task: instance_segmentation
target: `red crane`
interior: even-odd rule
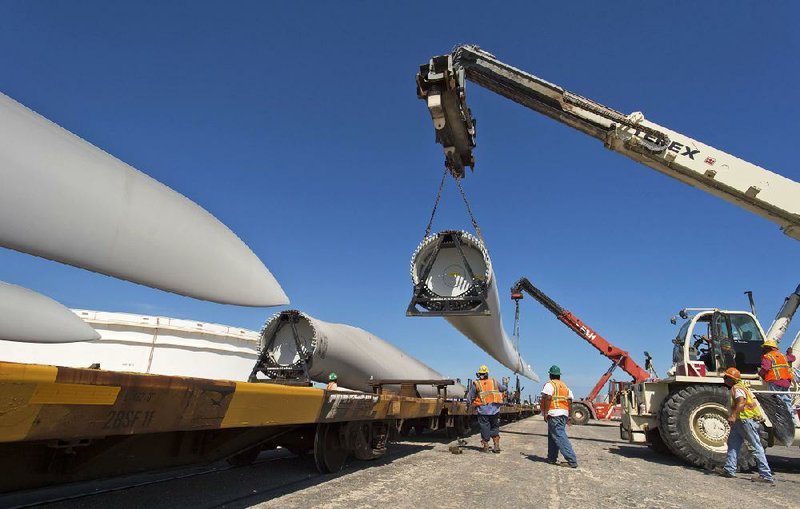
[[[570,312],[562,307],[532,284],[527,278],[523,277],[512,286],[511,297],[516,302],[515,327],[515,333],[518,333],[519,309],[519,302],[523,297],[523,290],[554,314],[556,318],[593,346],[603,355],[612,361],[612,365],[600,378],[588,396],[584,399],[573,402],[571,413],[572,421],[576,424],[585,424],[591,417],[597,419],[606,419],[611,417],[614,411],[619,392],[627,382],[612,381],[609,396],[608,402],[595,402],[596,398],[612,376],[614,370],[619,367],[633,377],[633,383],[642,382],[651,378],[651,372],[642,368],[633,360],[628,352],[621,349],[612,344]],[[652,369],[649,356],[646,352],[647,360],[647,366]]]

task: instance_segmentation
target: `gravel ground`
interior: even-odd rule
[[[503,426],[501,431],[503,452],[497,455],[478,452],[479,437],[470,436],[462,454],[451,454],[447,448],[454,443],[436,435],[412,437],[394,445],[386,458],[370,463],[351,460],[340,474],[322,476],[315,471],[312,458],[296,458],[281,450],[263,453],[256,465],[208,473],[47,505],[51,508],[79,507],[83,509],[112,507],[185,508],[384,508],[413,507],[460,508],[481,505],[496,507],[598,508],[619,507],[654,508],[697,508],[750,506],[800,508],[800,448],[779,447],[768,449],[768,459],[776,474],[777,485],[773,487],[750,482],[751,474],[740,474],[739,479],[726,479],[699,469],[690,468],[670,457],[659,455],[642,446],[628,444],[618,439],[618,427],[612,423],[597,423],[567,428],[580,463],[578,470],[544,463],[546,451],[546,426],[540,416]]]

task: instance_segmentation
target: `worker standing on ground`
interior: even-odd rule
[[[332,371],[329,375],[329,381],[326,387],[326,390],[330,391],[338,389],[338,385],[337,380],[338,378],[336,373]]]
[[[488,452],[490,437],[493,442],[493,453],[500,453],[499,419],[500,406],[503,402],[502,392],[507,390],[506,386],[500,384],[493,378],[489,378],[489,371],[487,365],[481,365],[476,375],[476,379],[471,385],[467,398],[477,408],[477,412],[481,435],[481,452]]]
[[[557,365],[552,365],[549,370],[550,379],[544,386],[541,392],[541,411],[548,426],[548,449],[547,462],[555,465],[560,451],[571,468],[578,468],[577,459],[566,432],[566,425],[569,418],[571,404],[574,396],[571,390],[560,380],[561,370]]]
[[[791,354],[791,349],[787,350],[787,355],[782,354],[777,347],[777,343],[773,340],[765,340],[762,346],[761,368],[759,371],[759,376],[768,383],[769,391],[788,392],[790,388],[793,377],[791,366],[795,359],[794,355]],[[786,405],[793,420],[797,420],[793,406],[792,400],[792,396],[788,394],[779,394],[778,396]]]
[[[731,408],[727,419],[731,427],[727,443],[727,454],[724,468],[717,472],[724,477],[735,478],[738,461],[738,454],[744,442],[748,443],[757,462],[759,477],[752,477],[752,481],[767,483],[774,485],[774,479],[767,461],[760,437],[761,422],[763,418],[761,411],[750,389],[742,382],[740,371],[735,368],[728,368],[724,374],[724,384],[731,389]]]

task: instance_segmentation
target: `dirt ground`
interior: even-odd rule
[[[800,507],[800,448],[768,448],[768,457],[778,483],[773,487],[750,482],[751,474],[740,474],[739,479],[726,479],[705,471],[687,466],[670,457],[656,454],[645,446],[631,445],[620,440],[616,423],[597,423],[567,428],[580,463],[578,469],[550,465],[544,461],[547,446],[546,427],[540,416],[505,425],[501,430],[503,451],[500,455],[477,451],[479,437],[470,436],[462,454],[451,454],[447,447],[455,442],[428,434],[395,443],[387,457],[370,463],[351,460],[342,472],[334,475],[317,474],[311,458],[296,458],[281,450],[265,452],[255,465],[191,476],[48,505],[52,508],[136,507],[303,508],[443,508],[488,507],[596,508],[621,507],[650,508],[701,508],[750,506],[792,508]]]

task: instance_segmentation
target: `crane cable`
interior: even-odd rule
[[[512,335],[515,339],[517,351],[519,351],[520,327],[520,308],[519,299],[515,299],[515,313],[513,333]]]
[[[475,230],[477,236],[481,243],[485,244],[480,228],[474,215],[468,199],[461,183],[461,178],[453,176],[455,180],[460,193],[469,214],[472,225]],[[432,226],[441,197],[446,178],[449,172],[449,168],[445,167],[438,189],[435,201],[432,210],[430,218],[425,231],[424,238],[430,237]]]

